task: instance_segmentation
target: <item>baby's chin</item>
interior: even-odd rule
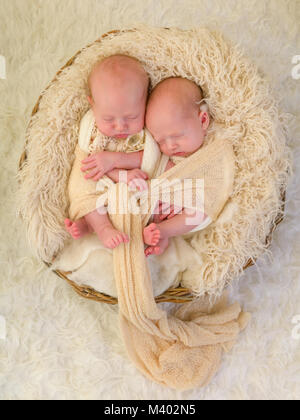
[[[181,153],[171,154],[168,156],[172,157],[176,157],[180,156],[185,157],[189,154],[185,152],[179,152]]]
[[[129,137],[131,137],[139,133],[140,133],[141,130],[133,132],[125,132],[121,134],[118,134],[113,132],[109,132],[105,130],[101,130],[100,126],[99,128],[98,126],[99,131],[104,135],[108,137],[110,137],[118,139],[125,139]]]

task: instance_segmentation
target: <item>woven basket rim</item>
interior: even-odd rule
[[[99,302],[111,304],[113,305],[118,304],[118,299],[97,291],[89,286],[85,285],[79,285],[67,277],[72,272],[66,272],[59,270],[51,270],[59,277],[68,282],[79,295],[85,298]],[[101,41],[112,34],[117,34],[123,32],[131,32],[137,30],[133,28],[134,29],[116,30],[112,30],[103,34],[102,36],[90,44],[80,49],[73,57],[69,59],[65,65],[61,67],[52,80],[42,92],[37,101],[32,111],[30,120],[27,126],[26,134],[30,126],[32,118],[38,111],[40,102],[44,94],[52,84],[56,81],[58,77],[63,71],[65,69],[74,63],[75,59],[80,55],[83,50],[87,49],[96,43]],[[170,288],[160,295],[155,298],[156,303],[166,302],[177,303],[187,303],[192,301],[195,297],[192,293],[192,291],[179,285],[177,288]],[[283,221],[284,217],[286,197],[286,191],[282,188],[281,193],[282,207],[274,222],[269,234],[266,239],[266,249],[271,245],[273,234],[278,225]],[[20,157],[19,164],[19,171],[21,171],[24,163],[27,159],[26,150],[27,140],[24,146],[24,150]],[[248,262],[243,266],[243,271],[255,264],[256,259],[249,258]],[[45,265],[51,268],[51,264],[43,261]],[[166,26],[164,29],[169,29]]]

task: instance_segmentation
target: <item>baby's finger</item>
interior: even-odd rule
[[[142,178],[144,179],[148,179],[148,174],[141,170],[139,170],[139,172]]]
[[[92,161],[88,164],[86,164],[81,167],[81,171],[85,172],[86,171],[90,169],[92,169],[96,167],[97,165],[95,161]]]
[[[92,160],[94,160],[94,156],[92,155],[82,160],[81,163],[86,164],[84,163],[88,163]]]
[[[174,207],[174,212],[175,214],[179,214],[180,213],[181,214],[183,209],[181,207],[175,206]]]
[[[136,186],[136,182],[135,180],[130,180],[128,183],[129,189],[130,191],[134,191],[138,188]]]
[[[170,209],[170,213],[174,214],[173,215],[173,216],[176,215],[181,212],[182,209],[180,207],[173,205],[171,205]]]
[[[94,181],[98,181],[102,178],[104,174],[101,172],[100,172],[94,177],[93,178]]]
[[[167,219],[170,219],[174,217],[175,216],[177,215],[173,212],[175,211],[172,211],[167,217]]]
[[[138,179],[136,180],[135,181],[135,186],[138,191],[141,191],[142,186],[141,185],[141,184]]]
[[[135,170],[133,174],[132,175],[132,179],[146,179],[146,175],[141,171],[139,170]]]
[[[137,181],[139,189],[139,191],[143,191],[148,189],[148,186],[144,179],[138,179]]]
[[[162,213],[165,214],[169,214],[170,210],[170,204],[168,203],[162,203]]]
[[[85,175],[85,179],[89,179],[94,177],[99,173],[99,169],[95,169],[89,172],[89,173]]]
[[[139,190],[139,191],[143,191],[148,189],[148,186],[145,180],[141,178],[137,178],[136,180],[136,184]]]

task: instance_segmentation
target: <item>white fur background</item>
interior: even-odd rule
[[[292,57],[300,54],[300,0],[39,0],[0,0],[0,54],[6,58],[7,80],[0,80],[0,216],[0,331],[6,319],[6,339],[0,339],[0,399],[198,399],[300,399],[300,233],[299,216],[300,194],[300,81],[292,78]],[[231,292],[232,298],[238,300],[253,316],[252,322],[230,354],[224,356],[221,370],[207,388],[183,392],[177,392],[150,382],[140,374],[127,358],[119,333],[117,307],[83,300],[63,281],[30,255],[22,223],[16,218],[14,192],[17,188],[15,178],[19,157],[23,149],[24,133],[31,111],[40,93],[52,79],[59,68],[80,49],[109,30],[132,27],[138,22],[158,26],[187,28],[204,25],[222,30],[227,37],[241,45],[245,51],[269,77],[284,110],[294,116],[290,128],[290,143],[294,156],[294,176],[287,193],[286,218],[274,235],[272,246],[273,262],[262,258],[256,266],[247,270]]]

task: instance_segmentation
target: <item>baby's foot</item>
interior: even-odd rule
[[[88,225],[84,219],[78,219],[80,220],[74,222],[69,219],[65,219],[65,224],[66,230],[70,233],[73,238],[74,239],[78,239],[84,236],[90,232]]]
[[[156,246],[150,246],[145,249],[145,253],[146,257],[153,254],[156,255],[162,255],[168,247],[169,245],[169,239],[167,238],[163,238],[165,239],[161,239]]]
[[[114,227],[107,226],[97,232],[98,237],[106,248],[113,249],[120,245],[122,243],[128,243],[129,241],[129,236],[125,234],[113,228]]]
[[[161,233],[159,228],[156,223],[151,223],[150,225],[144,228],[143,235],[144,243],[148,245],[154,246],[157,245],[161,237]]]

